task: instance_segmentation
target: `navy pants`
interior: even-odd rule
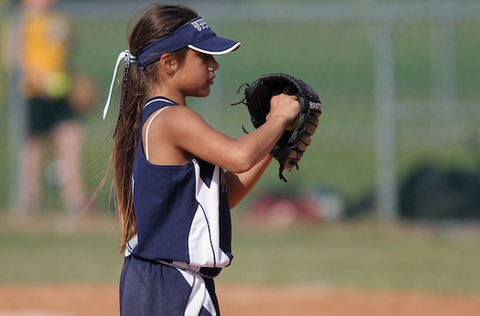
[[[197,274],[181,270],[152,261],[147,261],[131,256],[125,257],[120,283],[120,312],[121,316],[210,316],[220,316],[219,307],[215,291],[214,279],[204,278]]]

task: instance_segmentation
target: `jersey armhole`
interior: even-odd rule
[[[145,140],[144,138],[145,146],[145,156],[147,161],[149,161],[148,146],[148,137],[150,126],[152,122],[156,117],[159,114],[165,109],[169,106],[166,106],[156,111],[150,119],[149,117],[149,119],[145,133]]]

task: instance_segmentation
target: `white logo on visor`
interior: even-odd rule
[[[200,19],[191,23],[191,24],[196,30],[200,32],[201,31],[205,29],[208,29],[209,27],[206,22],[202,19]]]

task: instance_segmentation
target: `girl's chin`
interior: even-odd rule
[[[208,90],[200,92],[196,97],[207,97],[209,96],[211,92],[209,88]]]

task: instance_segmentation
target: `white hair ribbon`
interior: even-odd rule
[[[125,50],[120,53],[117,59],[116,65],[115,66],[113,75],[106,104],[103,113],[103,119],[105,119],[109,108],[113,86],[114,83],[116,78],[117,73],[121,60],[124,59],[127,64],[130,62],[135,62],[136,58],[135,56],[131,55],[129,51]]]

